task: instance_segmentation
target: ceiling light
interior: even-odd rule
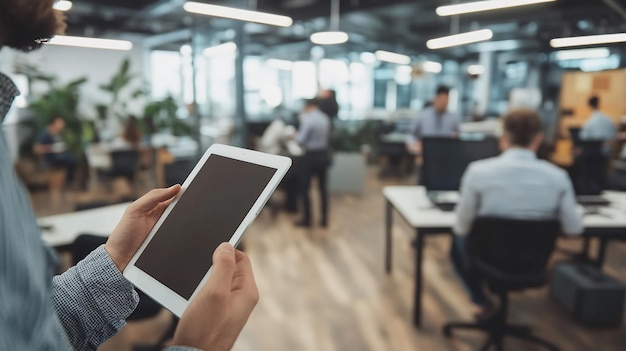
[[[347,33],[339,31],[339,24],[340,18],[339,14],[340,8],[340,4],[339,0],[332,0],[331,4],[330,23],[330,30],[321,32],[314,33],[310,36],[310,40],[315,44],[320,45],[333,45],[346,43],[348,41],[349,37]]]
[[[610,50],[607,48],[596,48],[592,49],[586,49],[564,50],[556,52],[556,59],[560,61],[569,60],[587,59],[594,58],[605,58],[610,56]]]
[[[293,68],[294,63],[292,61],[276,59],[268,59],[266,62],[267,65],[273,68],[281,70],[292,70]]]
[[[349,37],[347,33],[338,31],[329,31],[327,32],[320,32],[314,33],[310,36],[310,40],[315,44],[320,45],[329,45],[342,44],[348,41]]]
[[[186,2],[183,6],[184,10],[191,13],[206,15],[258,23],[284,27],[289,27],[293,24],[293,20],[290,17],[255,11],[241,9],[223,6],[193,2]]]
[[[427,61],[423,63],[422,66],[425,72],[436,73],[440,73],[442,70],[442,64],[437,62],[429,61]]]
[[[440,16],[450,16],[470,13],[494,10],[513,7],[543,3],[557,1],[555,0],[489,0],[485,1],[481,1],[458,4],[441,6],[436,9],[436,13]]]
[[[626,33],[616,33],[614,34],[595,35],[587,36],[571,37],[561,38],[557,38],[550,40],[550,45],[555,48],[569,47],[574,46],[581,46],[613,43],[626,42]]]
[[[130,41],[106,39],[83,37],[67,36],[57,35],[49,40],[46,44],[53,45],[58,45],[80,47],[100,49],[121,50],[132,50],[133,45]]]
[[[472,65],[469,65],[467,69],[468,74],[474,76],[482,75],[485,71],[485,70],[484,66],[476,64]]]
[[[409,56],[401,54],[386,51],[380,50],[379,50],[375,52],[375,54],[376,58],[381,61],[385,61],[387,62],[394,63],[402,65],[406,65],[410,64],[411,60]]]
[[[468,44],[488,40],[493,37],[493,32],[488,29],[483,29],[475,31],[452,35],[429,40],[427,41],[426,46],[430,49],[438,49]]]
[[[62,0],[57,2],[56,1],[53,5],[53,8],[60,11],[69,11],[72,7],[73,5],[71,1]]]
[[[235,43],[231,42],[227,42],[222,44],[207,48],[203,50],[203,55],[206,57],[210,57],[223,56],[235,53],[237,49],[237,45]]]

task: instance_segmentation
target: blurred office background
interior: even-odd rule
[[[331,195],[329,227],[294,228],[295,215],[282,210],[283,193],[280,189],[248,233],[244,245],[253,262],[262,299],[234,350],[478,350],[485,335],[468,333],[449,340],[439,329],[450,320],[471,318],[468,298],[454,275],[448,255],[451,238],[446,235],[428,237],[417,268],[413,228],[393,213],[393,273],[385,271],[385,185],[415,185],[422,160],[405,149],[405,137],[417,115],[433,98],[439,84],[451,87],[448,109],[461,119],[461,135],[497,137],[501,132],[499,118],[513,107],[528,107],[540,112],[545,138],[541,156],[568,170],[575,169],[575,142],[571,130],[581,127],[592,112],[586,102],[593,94],[601,99],[601,110],[612,118],[618,131],[626,131],[626,2],[622,0],[574,0],[536,1],[531,5],[447,16],[439,7],[468,1],[419,0],[228,0],[209,3],[226,7],[226,17],[237,15],[232,9],[250,9],[243,21],[214,15],[217,9],[179,0],[76,0],[56,3],[67,14],[68,32],[38,51],[26,54],[5,49],[0,52],[0,69],[18,84],[21,94],[3,124],[17,171],[29,189],[38,217],[58,224],[75,211],[128,203],[150,189],[181,182],[207,147],[216,142],[256,149],[268,125],[277,118],[296,124],[305,99],[315,97],[322,89],[334,89],[340,112],[334,122],[332,142],[334,157],[329,183]],[[620,324],[589,328],[554,299],[548,286],[516,295],[510,315],[513,321],[529,324],[564,350],[621,350],[626,344],[626,329]],[[626,225],[607,239],[560,239],[552,263],[580,258],[582,250],[603,253],[599,271],[621,284],[626,284]],[[66,119],[62,136],[67,150],[76,158],[76,177],[73,186],[64,185],[65,170],[48,167],[33,151],[37,133],[56,115]],[[156,310],[134,321],[103,350],[147,350],[164,340],[173,320],[167,311]],[[72,240],[79,234],[108,234],[87,216],[78,218],[80,230],[56,225],[43,236],[71,264]],[[605,191],[626,191],[626,156],[621,153],[626,135],[618,132]],[[424,283],[421,326],[414,325],[415,270],[420,269]],[[140,135],[137,148],[120,147],[118,143],[133,116]],[[522,341],[507,341],[506,350],[535,350]],[[586,42],[560,42],[553,39],[594,36]],[[280,15],[261,22],[260,12]],[[430,40],[465,33],[469,34],[435,41]]]

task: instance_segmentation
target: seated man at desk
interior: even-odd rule
[[[467,257],[466,238],[471,231],[474,219],[478,217],[498,217],[533,220],[559,219],[564,234],[575,235],[583,232],[582,218],[577,209],[577,205],[571,181],[565,172],[556,166],[537,158],[536,153],[542,141],[541,124],[539,117],[535,111],[522,109],[510,112],[504,118],[504,133],[499,143],[503,152],[500,156],[475,162],[469,165],[462,179],[460,191],[460,199],[456,207],[457,221],[454,227],[455,232],[452,250],[453,264],[470,295],[472,301],[476,306],[476,318],[487,317],[495,307],[486,295],[481,281],[464,269]]]
[[[66,184],[72,184],[77,162],[75,157],[66,150],[65,144],[61,139],[60,134],[65,127],[65,121],[60,115],[49,120],[47,126],[39,134],[34,149],[35,154],[40,155],[47,166],[64,168],[66,171]]]

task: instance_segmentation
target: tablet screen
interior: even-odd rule
[[[276,169],[212,154],[186,190],[136,262],[137,267],[184,298],[189,299],[212,264],[212,253],[221,243],[229,241],[254,204],[276,172]]]

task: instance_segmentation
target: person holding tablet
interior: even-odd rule
[[[26,193],[13,170],[4,133],[0,134],[0,235],[0,350],[94,350],[124,326],[126,320],[139,301],[132,285],[123,277],[122,272],[168,205],[181,190],[180,186],[153,190],[129,206],[120,222],[106,243],[64,274],[53,277],[57,261],[51,249],[43,244],[37,223]],[[249,260],[246,255],[227,244],[222,244],[213,253],[213,270],[207,282],[192,301],[182,317],[174,336],[174,345],[166,350],[196,350],[225,351],[231,348],[258,300],[258,294]],[[0,0],[0,48],[6,46],[27,52],[39,48],[44,40],[55,35],[64,25],[61,14],[53,9],[54,0]],[[0,122],[4,118],[19,92],[14,83],[6,76],[0,73]]]

